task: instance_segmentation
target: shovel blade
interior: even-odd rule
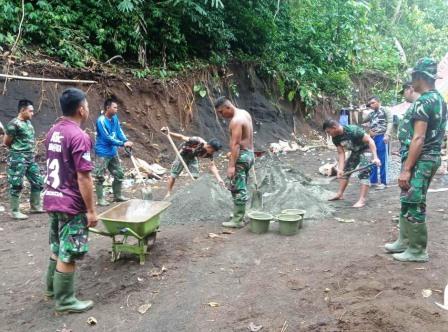
[[[151,188],[141,188],[141,192],[142,200],[153,200],[153,194]]]
[[[251,203],[250,205],[251,209],[262,209],[263,207],[263,199],[262,192],[258,190],[254,190],[252,193],[251,198]]]

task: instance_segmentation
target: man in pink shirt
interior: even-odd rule
[[[47,163],[46,188],[44,196],[44,209],[48,212],[50,220],[50,245],[51,253],[47,275],[47,285],[46,296],[55,298],[55,311],[60,312],[84,312],[93,307],[93,301],[81,301],[76,298],[74,284],[75,260],[82,258],[88,250],[88,227],[94,227],[97,223],[91,173],[93,166],[90,155],[92,147],[92,142],[89,136],[81,129],[81,125],[88,119],[89,111],[85,93],[79,89],[69,88],[62,93],[60,101],[63,117],[58,120],[49,131],[45,140]]]

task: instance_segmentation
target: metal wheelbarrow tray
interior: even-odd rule
[[[102,221],[106,231],[101,231],[94,228],[89,228],[92,232],[112,238],[112,261],[114,262],[119,259],[121,252],[124,252],[138,255],[140,260],[140,264],[143,265],[145,261],[145,256],[148,252],[149,247],[155,242],[157,231],[160,225],[160,214],[172,204],[170,202],[160,201],[151,201],[145,200],[133,199],[126,202],[121,203],[102,213],[97,218]],[[137,238],[137,244],[131,244],[127,242],[129,236]],[[151,239],[151,245],[148,244]],[[121,241],[118,237],[122,237]]]

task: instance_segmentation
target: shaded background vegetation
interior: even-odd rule
[[[290,100],[298,98],[310,106],[323,95],[351,99],[353,77],[368,72],[379,72],[395,81],[404,77],[406,70],[420,57],[428,55],[440,59],[448,50],[448,0],[379,0],[365,1],[343,0],[167,0],[163,1],[141,0],[69,0],[65,1],[40,0],[24,2],[23,30],[14,55],[40,57],[44,55],[56,58],[67,66],[84,67],[103,62],[119,54],[124,60],[126,66],[134,68],[134,73],[138,78],[150,75],[169,77],[181,71],[212,65],[222,66],[235,61],[247,62],[255,65],[259,73],[275,80],[282,95]],[[3,52],[10,51],[16,40],[22,15],[22,2],[18,0],[1,0],[0,5],[0,44]],[[396,98],[395,91],[387,91],[382,94],[389,102]]]

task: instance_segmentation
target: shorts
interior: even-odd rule
[[[65,213],[55,212],[50,212],[49,215],[50,220],[49,243],[51,252],[57,256],[59,260],[65,263],[72,263],[77,259],[81,259],[88,251],[88,235],[87,218],[85,213],[81,213],[76,215],[70,215]]]

